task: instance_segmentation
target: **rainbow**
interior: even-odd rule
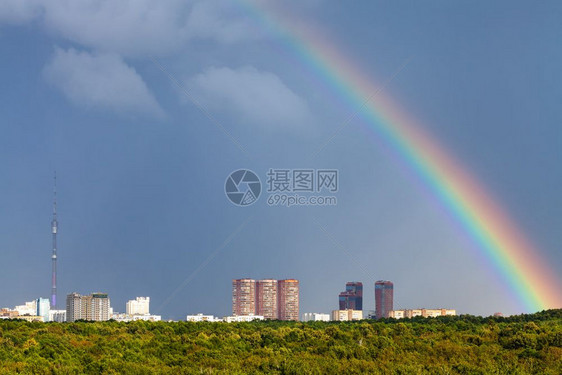
[[[241,0],[240,4],[269,32],[277,36],[287,49],[318,78],[333,89],[343,101],[361,115],[377,137],[381,139],[403,160],[457,222],[500,277],[508,291],[520,305],[524,312],[531,312],[562,307],[562,297],[560,281],[541,256],[539,250],[526,239],[523,233],[477,180],[433,137],[414,121],[387,96],[378,95],[367,101],[377,91],[377,87],[331,44],[290,16],[284,15],[280,9],[273,9],[274,2],[264,1]]]

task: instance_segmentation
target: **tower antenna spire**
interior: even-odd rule
[[[53,212],[53,218],[51,223],[52,235],[52,279],[51,302],[51,308],[56,310],[56,304],[57,288],[56,284],[57,280],[57,265],[56,267],[57,259],[57,232],[58,228],[57,213],[57,181],[56,170],[54,173],[54,179]]]

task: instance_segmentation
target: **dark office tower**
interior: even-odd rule
[[[376,319],[386,318],[389,317],[389,313],[393,308],[393,283],[390,281],[386,281],[380,280],[375,282],[375,313]]]
[[[363,286],[361,282],[346,282],[346,291],[339,293],[339,310],[346,310],[350,309],[355,310],[362,310],[362,304]]]

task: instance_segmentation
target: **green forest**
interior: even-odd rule
[[[508,317],[478,317],[466,315],[451,317],[345,322],[293,322],[267,321],[244,323],[138,322],[121,323],[117,322],[34,323],[16,320],[0,320],[0,373],[59,374],[220,374],[254,374],[269,373],[292,374],[351,374],[355,373],[384,374],[562,374],[562,310],[549,310],[533,314]]]

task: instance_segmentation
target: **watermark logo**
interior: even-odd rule
[[[247,206],[256,202],[260,195],[261,191],[261,183],[259,177],[252,171],[245,169],[241,169],[231,173],[225,183],[225,193],[229,200],[234,204],[240,206]]]
[[[337,206],[337,199],[335,195],[339,188],[339,172],[335,169],[270,169],[266,172],[267,193],[269,194],[266,201],[269,206],[282,206],[286,207],[297,206]],[[231,202],[240,206],[246,206],[254,203],[259,197],[261,190],[260,178],[253,172],[242,168],[230,174],[225,185],[225,192]],[[323,195],[318,193],[328,194]]]
[[[267,204],[271,206],[283,206],[287,207],[296,206],[330,206],[337,205],[337,197],[333,194],[337,192],[339,187],[338,174],[338,170],[332,169],[270,169],[267,173],[267,193],[269,193],[267,200]],[[314,193],[323,193],[330,193],[331,195],[317,195]]]
[[[285,192],[319,192],[326,191],[333,193],[338,192],[338,170],[328,169],[269,169],[267,175],[268,193]]]

